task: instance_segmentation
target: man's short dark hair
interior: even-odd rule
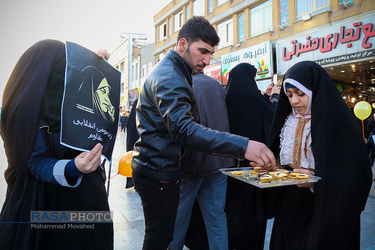
[[[197,42],[195,41],[201,40],[206,43],[207,43],[213,47],[218,45],[220,41],[220,39],[215,29],[204,17],[198,16],[194,16],[188,20],[181,28],[178,35],[177,41],[178,41],[182,38],[184,38],[190,43]]]

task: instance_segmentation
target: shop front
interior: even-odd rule
[[[266,87],[271,83],[273,74],[274,64],[272,60],[273,56],[273,52],[270,41],[269,41],[240,50],[229,53],[221,56],[221,70],[222,84],[225,85],[228,83],[229,74],[231,70],[235,66],[240,63],[249,63],[257,69],[256,80],[258,87],[261,91],[265,91]]]
[[[375,103],[375,12],[365,13],[358,16],[346,19],[310,30],[276,41],[277,73],[282,76],[291,66],[300,61],[308,60],[314,61],[322,66],[328,73],[335,83],[339,91],[341,92],[349,107],[353,107],[358,101],[366,101],[370,103]]]
[[[207,66],[204,68],[204,74],[209,76],[213,78],[221,84],[222,84],[221,67],[221,62],[217,62],[213,63],[209,63],[211,64]]]

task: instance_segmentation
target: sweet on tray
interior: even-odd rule
[[[283,169],[271,170],[264,170],[259,167],[247,167],[245,168],[239,168],[219,169],[222,173],[232,177],[256,186],[261,188],[300,184],[305,183],[317,182],[321,178],[316,176],[310,176],[306,174],[297,173]]]

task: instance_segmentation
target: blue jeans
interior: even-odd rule
[[[145,235],[143,243],[143,250],[149,249],[152,250],[166,250],[173,237],[174,226],[179,200],[180,184],[179,180],[164,182],[147,178],[143,176],[133,172],[132,175],[134,185],[136,190],[140,196],[142,203],[145,222]]]
[[[215,174],[183,182],[182,183],[180,189],[180,200],[175,225],[175,230],[173,236],[173,240],[168,247],[172,250],[179,250],[183,249],[186,233],[188,228],[195,199],[197,198],[205,224],[210,250],[224,250],[228,249],[228,243],[227,222],[226,215],[224,210],[226,198],[227,180],[227,176],[220,173]]]

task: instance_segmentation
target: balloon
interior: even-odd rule
[[[372,110],[371,106],[368,102],[364,101],[359,101],[354,107],[354,113],[356,116],[358,118],[363,121],[364,120],[369,117],[372,112]]]
[[[118,169],[118,173],[126,177],[132,177],[132,172],[131,163],[133,156],[133,151],[127,151],[122,157],[119,162]]]

